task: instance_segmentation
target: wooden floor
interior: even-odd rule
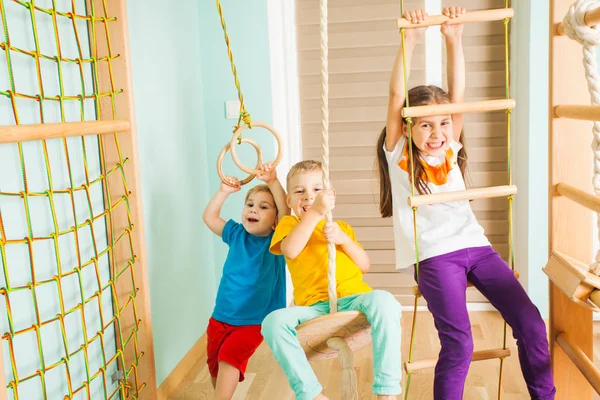
[[[263,343],[250,361],[245,381],[238,386],[234,400],[293,400],[294,396],[283,373],[272,356],[268,347]],[[466,382],[464,399],[469,400],[497,399],[499,364],[499,360],[473,362]],[[471,312],[471,318],[474,341],[476,350],[498,348],[502,347],[503,326],[502,319],[497,312]],[[213,393],[205,356],[194,367],[170,400],[197,400],[212,399]],[[513,354],[505,361],[502,388],[502,400],[524,400],[530,398],[520,371],[515,341],[508,327],[508,345]],[[417,332],[413,359],[431,358],[437,356],[440,346],[430,313],[419,311],[417,321]],[[311,363],[324,389],[324,393],[332,400],[341,399],[340,390],[340,379],[341,371],[336,359]],[[359,399],[376,399],[371,390],[372,379],[371,350],[370,346],[356,353],[355,365],[359,388]],[[432,399],[433,369],[413,374],[408,399],[421,400]],[[402,355],[405,361],[408,356],[408,351],[412,313],[404,312],[403,322]],[[600,364],[600,324],[595,322],[594,331],[594,341],[595,345],[594,358],[596,365]],[[402,382],[404,388],[406,376]]]

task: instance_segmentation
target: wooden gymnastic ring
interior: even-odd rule
[[[238,137],[244,130],[248,129],[247,125],[243,124],[234,132],[232,138],[230,142],[231,155],[234,162],[241,170],[249,174],[256,175],[260,171],[257,169],[253,169],[249,168],[242,164],[238,157],[235,149],[237,144]],[[270,125],[266,123],[262,122],[252,122],[252,127],[261,127],[268,130],[272,133],[276,140],[278,146],[277,155],[273,163],[273,169],[280,163],[283,153],[283,147],[281,138],[277,131]]]
[[[229,182],[226,181],[224,173],[223,174],[222,164],[224,156],[231,147],[231,143],[227,143],[223,148],[219,154],[217,160],[217,171],[220,178],[222,182],[230,186]],[[262,153],[260,148],[257,143],[252,140],[248,138],[242,138],[242,143],[247,143],[253,146],[257,153],[258,158],[256,168],[259,168],[262,164]],[[252,174],[240,182],[241,185],[244,185],[250,182],[255,178],[256,174]]]

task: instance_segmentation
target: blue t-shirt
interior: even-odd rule
[[[215,307],[213,313],[213,318],[221,322],[236,326],[261,324],[264,318],[272,311],[285,307],[286,292],[285,257],[272,254],[269,250],[270,244],[273,234],[265,237],[261,237],[250,234],[245,230],[242,224],[229,220],[224,227],[222,233],[222,240],[230,246],[217,294]]]

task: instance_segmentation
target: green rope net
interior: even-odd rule
[[[138,365],[144,353],[138,347],[138,332],[140,324],[136,308],[135,256],[128,188],[124,170],[128,163],[119,146],[119,135],[115,133],[100,141],[99,136],[76,137],[0,145],[0,262],[4,278],[0,285],[0,317],[0,324],[9,398],[27,400],[38,399],[137,399],[147,385],[138,378]],[[115,87],[112,62],[120,56],[111,49],[110,30],[116,18],[107,15],[106,0],[90,1],[88,11],[84,0],[0,0],[0,11],[3,32],[0,44],[4,57],[0,57],[0,110],[10,110],[0,115],[0,125],[96,120],[100,114],[116,116],[115,103],[123,91]],[[107,146],[114,146],[119,161],[109,163],[105,157]],[[105,73],[110,82],[110,90],[100,92],[99,73]],[[116,200],[110,193],[117,184],[126,195]],[[116,249],[128,249],[128,259],[117,258]],[[95,34],[99,29],[107,40],[100,45]],[[123,327],[122,320],[125,315],[135,323]],[[100,46],[107,55],[98,58]],[[128,217],[116,220],[116,212]],[[104,10],[101,16],[95,10]]]

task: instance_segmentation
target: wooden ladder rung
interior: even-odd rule
[[[493,349],[487,350],[477,351],[473,352],[472,358],[472,362],[509,357],[511,353],[510,349]],[[411,363],[406,362],[404,365],[405,371],[409,373],[416,371],[435,367],[438,360],[437,357],[433,359],[429,359],[414,361]]]
[[[600,371],[596,368],[594,364],[587,356],[570,338],[566,333],[561,333],[556,336],[556,341],[571,360],[584,376],[597,393],[600,394]]]
[[[421,296],[421,293],[418,287],[416,285],[412,287],[413,295],[419,297]],[[513,271],[514,275],[518,280],[520,276],[520,275],[518,271],[514,270]],[[471,282],[467,282],[467,287],[472,287],[474,286]]]
[[[20,125],[0,126],[0,143],[10,143],[52,139],[73,136],[95,135],[129,131],[131,125],[129,121],[123,120],[103,120],[101,121],[90,121],[76,122],[54,123]]]
[[[552,251],[547,264],[543,270],[552,282],[559,288],[574,302],[594,311],[600,311],[600,309],[590,301],[590,297],[594,291],[600,287],[600,277],[588,272],[588,265],[578,260],[556,251]],[[594,297],[599,296],[596,293]]]
[[[489,100],[473,102],[454,103],[438,104],[426,106],[406,107],[402,109],[402,117],[406,118],[410,117],[412,118],[436,115],[458,114],[465,113],[496,111],[501,110],[506,110],[515,108],[516,103],[514,99],[501,99],[499,100]]]
[[[558,193],[563,196],[575,202],[580,205],[589,209],[595,212],[600,213],[600,197],[595,195],[576,188],[570,185],[563,183],[559,183],[556,187]]]
[[[438,15],[430,16],[424,21],[418,24],[414,24],[403,18],[397,19],[397,25],[398,29],[407,28],[407,29],[428,26],[440,25],[447,21],[450,21],[456,23],[461,23],[482,22],[503,20],[507,18],[512,18],[514,15],[514,10],[511,8],[503,8],[501,9],[496,9],[476,11],[470,11],[457,18],[451,19],[443,15]]]
[[[564,118],[580,120],[593,121],[600,121],[600,106],[580,105],[559,105],[554,108],[554,113],[557,118]]]
[[[600,7],[594,9],[593,10],[587,11],[584,17],[584,21],[587,26],[592,26],[600,24]],[[565,35],[563,22],[562,24],[562,22],[558,24],[557,31],[558,35],[562,36]]]
[[[457,201],[501,197],[517,194],[517,187],[513,185],[507,185],[505,186],[499,186],[482,188],[470,189],[459,191],[438,193],[425,195],[413,196],[408,198],[408,205],[411,207],[418,207],[423,205],[427,205]]]

